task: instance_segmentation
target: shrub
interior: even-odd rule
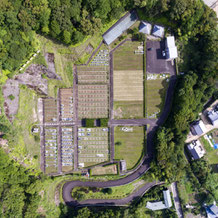
[[[12,95],[9,95],[8,97],[11,101],[15,99],[14,95],[10,94]]]

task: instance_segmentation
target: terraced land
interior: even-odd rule
[[[78,158],[79,166],[80,168],[89,166],[97,164],[108,161],[109,157],[109,129],[107,128],[78,128]]]
[[[57,173],[58,167],[58,157],[57,159],[58,152],[57,137],[58,131],[57,133],[57,128],[50,127],[46,127],[45,130],[45,171],[47,174],[50,173]]]

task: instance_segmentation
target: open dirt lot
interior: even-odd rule
[[[124,71],[114,71],[114,101],[143,101],[143,71],[141,70],[129,70]]]
[[[112,175],[117,174],[117,165],[115,164],[111,165],[102,167],[96,167],[92,169],[92,175],[107,175],[111,174]]]

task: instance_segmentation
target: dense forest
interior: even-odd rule
[[[169,182],[180,178],[186,168],[186,163],[184,159],[184,142],[188,132],[190,122],[196,119],[204,104],[214,94],[214,84],[217,77],[218,66],[217,62],[218,58],[218,36],[216,27],[217,23],[215,13],[199,0],[84,0],[2,0],[0,6],[0,70],[2,74],[0,84],[24,63],[31,53],[35,52],[37,48],[36,33],[46,36],[60,43],[71,45],[80,42],[86,37],[100,31],[101,27],[112,20],[120,17],[126,11],[136,7],[139,13],[153,19],[162,17],[169,21],[168,26],[182,45],[180,57],[184,60],[179,66],[186,74],[179,76],[172,106],[172,110],[164,126],[159,129],[156,136],[156,153],[151,172],[153,177]],[[37,217],[38,198],[37,189],[43,179],[13,161],[0,149],[0,217]],[[78,217],[140,217],[140,208],[144,206],[142,198],[142,203],[129,209],[118,208],[95,211],[95,209],[84,208],[72,214]],[[214,192],[218,183],[214,181],[214,177],[206,163],[191,163],[192,169],[199,179],[196,183],[210,192],[214,198],[218,199]],[[61,204],[61,217],[65,217],[69,210]],[[0,127],[3,132],[10,132],[6,125]],[[169,210],[168,214],[159,216],[174,217]]]

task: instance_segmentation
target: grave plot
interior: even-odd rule
[[[74,121],[73,120],[73,91],[70,87],[69,89],[62,89],[58,90],[61,92],[59,93],[60,99],[60,119],[61,121],[66,123]]]
[[[108,117],[108,106],[109,102],[108,95],[108,85],[78,85],[78,114],[79,118],[104,118]]]
[[[89,65],[92,66],[109,66],[109,50],[105,48],[104,49],[102,48],[92,60]]]
[[[73,128],[71,127],[61,127],[61,149],[62,167],[62,171],[64,172],[73,170],[73,156],[74,152],[73,139]]]
[[[57,155],[58,151],[57,138],[57,128],[47,127],[45,129],[45,172],[48,173],[57,173],[58,167],[58,159]]]
[[[108,135],[109,129],[107,128],[78,128],[78,160],[79,166],[80,168],[85,167],[86,167],[108,161],[109,159],[109,146]]]
[[[47,123],[56,123],[57,121],[57,103],[55,99],[43,99],[43,106],[44,122]]]
[[[78,81],[79,84],[93,84],[95,83],[99,84],[104,83],[108,83],[108,68],[91,67],[87,67],[85,68],[81,68],[77,69]]]

